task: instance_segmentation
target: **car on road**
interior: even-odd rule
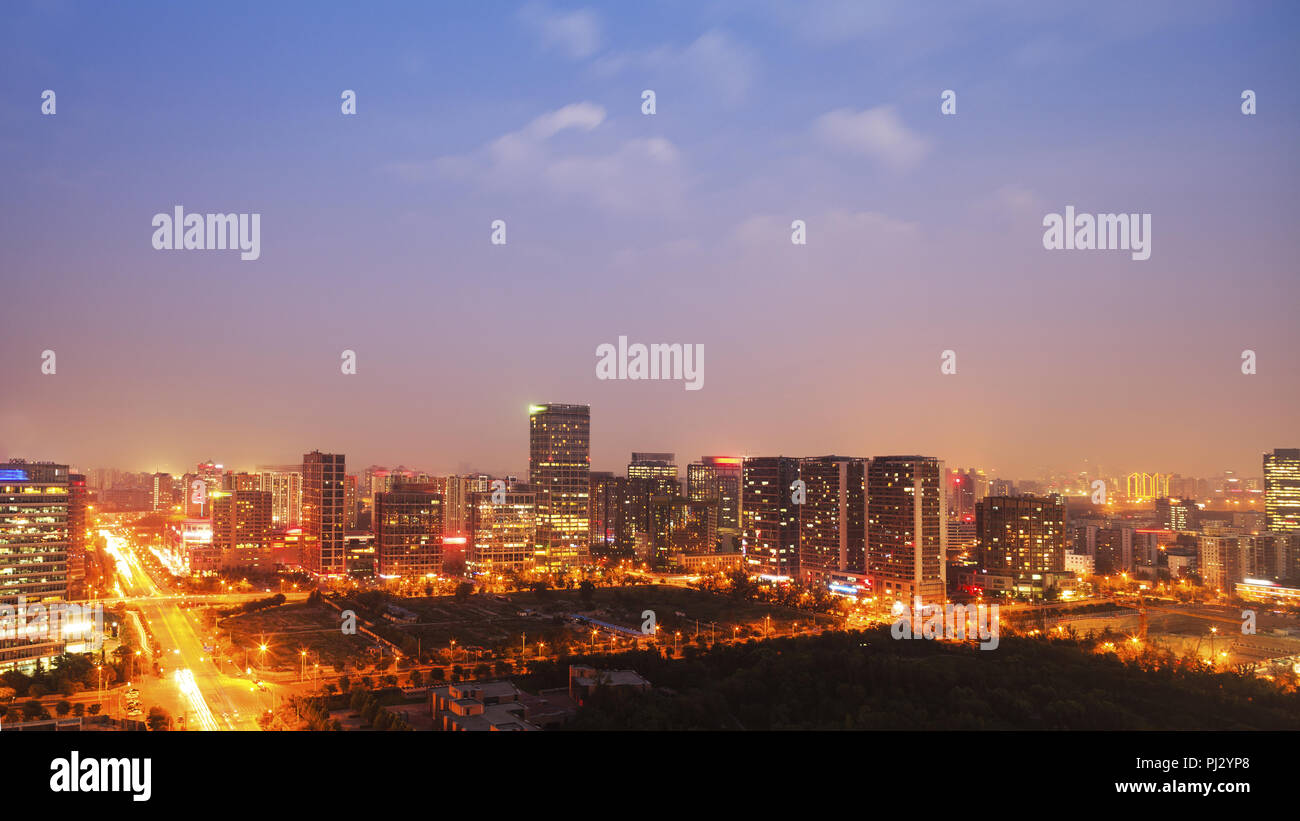
[[[255,682],[256,689],[263,691],[267,691],[267,686],[265,682],[260,680]]]

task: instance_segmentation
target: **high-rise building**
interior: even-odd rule
[[[20,594],[29,602],[64,599],[67,592],[67,555],[69,547],[69,474],[67,465],[16,460],[0,464],[0,604],[16,604]]]
[[[1198,572],[1204,585],[1226,592],[1233,592],[1235,584],[1243,579],[1242,568],[1242,537],[1237,535],[1200,535],[1198,539]]]
[[[945,473],[942,461],[936,458],[919,456],[887,456],[871,458],[867,470],[868,517],[867,530],[868,573],[877,596],[912,603],[917,596],[924,604],[943,603],[946,593],[947,547]]]
[[[45,462],[12,461],[0,464],[0,605],[28,608],[32,605],[67,598],[67,560],[70,542],[69,523],[69,475],[67,466]],[[62,653],[64,645],[59,636],[48,635],[41,637],[15,635],[0,639],[0,670],[31,666]],[[24,618],[35,618],[35,614],[25,611]],[[17,634],[16,623],[11,620],[10,627]]]
[[[157,511],[170,511],[174,503],[174,480],[170,473],[154,473],[152,477],[151,489],[152,495],[152,510]]]
[[[529,483],[536,495],[537,539],[539,546],[537,562],[553,572],[579,566],[587,560],[589,531],[590,409],[588,405],[566,404],[530,405],[530,440]]]
[[[532,569],[537,543],[536,495],[529,486],[525,485],[506,490],[503,500],[493,504],[491,492],[472,492],[470,496],[466,558],[466,572],[472,576],[481,577],[501,575],[507,573],[523,574]]]
[[[826,456],[801,459],[799,463],[799,477],[805,484],[805,502],[795,507],[798,525],[798,574],[806,581],[828,582],[833,573],[849,571],[864,573],[866,568],[866,549],[865,537],[866,515],[865,459]]]
[[[1265,454],[1263,458],[1265,505],[1267,520],[1267,529],[1272,532],[1300,531],[1300,448],[1281,448]]]
[[[446,531],[448,535],[467,536],[470,528],[469,521],[471,501],[471,495],[475,493],[487,493],[490,489],[490,477],[482,474],[475,475],[452,475],[445,478],[445,493]]]
[[[68,513],[69,542],[67,556],[68,598],[81,598],[85,596],[86,552],[88,537],[88,494],[85,474],[69,474]]]
[[[330,454],[314,451],[303,456],[302,553],[304,570],[320,575],[340,575],[346,573],[344,492],[345,460],[343,454]]]
[[[1064,571],[1065,533],[1065,511],[1059,496],[1046,497],[1023,495],[1019,496],[989,496],[976,505],[976,518],[982,567],[991,573],[998,572],[1024,576]]]
[[[360,509],[359,486],[359,476],[347,473],[344,478],[344,511],[345,527],[350,530],[356,528]]]
[[[443,496],[431,484],[397,484],[392,490],[375,493],[372,523],[377,573],[383,578],[410,578],[442,574],[442,545],[444,534]]]
[[[234,490],[213,491],[210,498],[212,513],[212,557],[219,567],[192,566],[192,572],[216,571],[220,569],[268,569],[272,531],[272,494],[268,491],[241,489],[239,485],[248,483],[236,481]]]
[[[658,452],[633,452],[627,470],[627,478],[667,479],[671,481],[677,488],[673,495],[680,495],[680,486],[678,482],[678,469],[675,463],[675,454]]]
[[[714,552],[717,544],[717,520],[718,504],[716,500],[691,500],[679,495],[659,495],[651,498],[651,539],[654,564],[659,567],[670,567],[676,565],[683,554],[700,555]]]
[[[743,462],[742,517],[742,549],[750,569],[766,575],[793,578],[798,576],[798,515],[792,500],[791,484],[798,478],[798,460],[790,457],[746,457]]]
[[[743,458],[736,456],[703,456],[699,462],[688,465],[688,497],[694,500],[717,499],[719,505],[718,528],[723,535],[738,535],[741,528],[741,506],[743,475]]]
[[[272,521],[279,527],[286,528],[301,526],[302,486],[302,465],[266,466],[260,468],[260,478],[259,489],[272,493]]]

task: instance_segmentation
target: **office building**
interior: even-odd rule
[[[1300,531],[1300,448],[1282,448],[1263,455],[1265,508],[1267,528],[1270,532]]]
[[[947,581],[947,547],[945,473],[942,460],[921,456],[886,456],[871,458],[867,470],[867,532],[868,574],[876,594],[885,601],[900,600],[912,606],[918,596],[924,604],[941,603],[945,600]]]
[[[796,578],[798,574],[798,513],[792,501],[792,483],[798,478],[799,464],[796,458],[778,456],[774,457],[746,457],[742,466],[742,549],[746,557],[746,563],[751,571],[777,578]]]
[[[397,484],[393,489],[375,494],[372,520],[376,569],[379,576],[386,579],[420,577],[442,574],[442,545],[444,534],[443,497],[432,484]]]
[[[1064,570],[1065,536],[1064,507],[1059,496],[989,496],[977,504],[975,510],[981,565],[988,572],[1030,577]]]
[[[302,549],[304,569],[319,576],[341,575],[346,572],[346,556],[344,548],[345,520],[344,455],[314,451],[303,456]]]
[[[805,482],[806,497],[803,504],[795,506],[798,528],[798,567],[800,577],[809,582],[828,583],[835,572],[866,572],[866,496],[865,475],[866,459],[826,456],[799,460],[799,478]]]
[[[532,569],[537,542],[536,495],[528,486],[519,486],[507,490],[502,500],[494,505],[491,492],[471,492],[470,497],[468,527],[470,532],[466,548],[466,572],[473,577],[501,575],[511,573],[521,576]]]
[[[529,484],[536,495],[537,540],[539,544],[538,564],[553,572],[580,566],[587,561],[589,535],[590,409],[588,405],[554,404],[531,405],[529,411],[530,431]]]

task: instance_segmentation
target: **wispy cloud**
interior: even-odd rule
[[[443,156],[432,161],[391,165],[387,169],[413,182],[435,178],[454,179],[496,191],[533,192],[575,199],[598,207],[625,210],[670,207],[679,201],[684,188],[679,150],[669,141],[659,137],[630,139],[612,144],[576,146],[587,150],[563,150],[556,142],[567,132],[577,135],[594,133],[607,121],[605,108],[590,102],[577,102],[538,116],[519,130],[502,135],[470,154]]]
[[[647,50],[610,54],[597,61],[597,69],[608,74],[636,71],[646,75],[646,83],[657,82],[661,79],[676,83],[699,85],[716,95],[724,105],[736,105],[743,101],[756,80],[759,62],[753,50],[723,30],[710,30],[684,47],[662,46]]]
[[[537,34],[545,48],[557,51],[572,59],[581,59],[589,57],[597,52],[601,44],[601,24],[595,13],[586,9],[568,12],[553,10],[540,3],[529,3],[519,10],[518,19]]]
[[[895,170],[908,170],[921,162],[931,148],[931,140],[908,129],[892,106],[885,105],[859,111],[846,108],[836,109],[821,116],[814,122],[814,132],[818,139],[832,148],[869,157],[879,163]]]

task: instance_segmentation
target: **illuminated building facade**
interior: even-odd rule
[[[345,520],[345,493],[344,489],[345,461],[343,454],[330,454],[314,451],[303,456],[302,546],[304,570],[321,575],[340,575],[346,572],[346,554],[344,548]]]
[[[871,459],[867,468],[867,532],[868,574],[877,595],[911,604],[917,596],[925,603],[943,603],[946,592],[947,521],[944,465],[938,458],[918,456],[884,456]]]
[[[372,524],[377,572],[383,578],[419,577],[442,574],[442,546],[445,522],[443,497],[433,486],[425,484],[399,484],[391,490],[375,494]]]
[[[85,594],[85,585],[88,533],[88,493],[86,476],[82,474],[69,474],[68,493],[68,518],[69,538],[66,564],[67,568],[68,598],[82,598]]]
[[[69,474],[67,465],[17,460],[0,464],[0,604],[16,604],[20,595],[30,602],[64,599],[67,592],[67,557],[69,546]]]
[[[470,494],[468,527],[470,531],[466,548],[466,572],[472,576],[493,576],[510,572],[522,574],[532,570],[537,542],[536,494],[525,485],[506,490],[503,502],[493,505],[491,492],[474,492]]]
[[[225,569],[265,569],[269,567],[271,534],[273,530],[271,492],[246,489],[236,489],[231,491],[214,491],[210,497],[212,513],[212,547],[219,567],[193,568],[197,571]]]
[[[276,467],[264,467],[260,469],[259,489],[271,493],[272,501],[272,519],[276,526],[284,528],[297,527],[301,524],[302,490],[302,474],[301,465]]]
[[[1059,496],[990,496],[976,504],[976,518],[982,567],[990,573],[1006,573],[1020,576],[1063,571],[1065,546],[1065,511]]]
[[[832,572],[866,572],[865,534],[866,520],[866,459],[833,456],[800,459],[799,478],[805,482],[806,498],[804,504],[795,506],[798,530],[798,574],[805,580],[827,582]]]
[[[718,503],[714,500],[693,500],[677,495],[661,495],[651,498],[651,532],[654,565],[661,567],[670,567],[679,564],[679,558],[685,554],[704,554],[714,552],[717,544]]]
[[[488,492],[490,488],[490,476],[479,474],[477,475],[452,475],[445,478],[446,521],[446,531],[448,535],[468,535],[470,528],[469,520],[472,494]]]
[[[590,409],[588,405],[568,404],[531,405],[529,410],[530,428],[529,483],[535,493],[538,552],[537,564],[554,572],[584,564],[588,556],[590,472]]]
[[[746,563],[751,571],[773,576],[795,578],[798,574],[798,514],[792,502],[791,484],[799,477],[799,462],[794,457],[746,457],[743,462],[742,517],[742,549],[746,556]]]
[[[741,528],[741,508],[743,473],[743,458],[736,456],[703,456],[699,462],[688,465],[687,485],[689,498],[696,500],[705,500],[716,498],[719,506],[718,521],[719,533],[726,535],[738,535]]]
[[[1129,501],[1146,501],[1169,496],[1170,474],[1135,472],[1126,476],[1126,494]]]
[[[1277,449],[1263,456],[1265,507],[1268,530],[1273,532],[1300,531],[1300,449]]]

